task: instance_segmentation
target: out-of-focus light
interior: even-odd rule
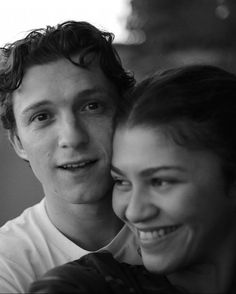
[[[224,4],[225,2],[225,0],[217,0],[218,5]]]
[[[146,37],[145,33],[141,30],[135,30],[131,32],[128,37],[126,41],[126,44],[141,44],[145,42],[146,41]]]
[[[44,27],[47,25],[55,25],[62,22],[70,20],[83,21],[87,21],[94,25],[100,29],[114,33],[115,37],[114,42],[118,42],[122,43],[126,41],[129,33],[126,27],[126,20],[131,12],[130,0],[117,0],[113,1],[109,0],[69,0],[65,1],[51,0],[42,0],[38,1],[26,0],[17,1],[13,0],[1,1],[0,34],[0,46],[4,46],[7,42],[13,42],[18,39],[24,38],[29,31],[33,29]]]
[[[222,4],[223,5],[218,5],[216,8],[215,13],[217,17],[223,20],[229,17],[230,13],[230,11],[228,7],[226,5]]]

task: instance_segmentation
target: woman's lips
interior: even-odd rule
[[[160,239],[173,232],[177,230],[180,226],[181,225],[174,225],[170,226],[164,226],[156,229],[146,230],[139,230],[139,236],[140,240],[147,241],[155,239]]]
[[[181,226],[183,225],[173,225],[169,226],[164,226],[156,228],[148,229],[142,229],[138,230],[138,235],[141,247],[144,249],[149,250],[153,250],[157,249],[161,250],[161,248],[165,248],[166,246],[168,247],[166,242],[170,240],[178,234],[178,230],[183,227]]]

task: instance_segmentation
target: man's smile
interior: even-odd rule
[[[58,166],[61,170],[62,169],[66,170],[71,171],[79,169],[88,167],[94,164],[99,160],[96,159],[90,159],[92,160],[87,160],[73,161],[61,164]]]

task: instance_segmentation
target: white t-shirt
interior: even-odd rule
[[[18,217],[12,220],[7,222],[4,226],[0,228],[0,293],[26,293],[30,284],[52,268],[77,259],[89,252],[79,247],[63,235],[51,222],[46,212],[45,205],[45,198],[42,201],[34,206],[27,209]],[[110,251],[117,260],[126,262],[132,264],[141,264],[141,259],[138,253],[138,247],[135,238],[127,226],[124,226],[115,238],[109,244],[97,251],[106,249]]]

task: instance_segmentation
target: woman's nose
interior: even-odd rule
[[[77,148],[77,147],[86,145],[89,141],[89,139],[88,126],[87,126],[82,122],[73,117],[69,117],[71,118],[65,118],[61,123],[58,132],[58,143],[59,147],[64,148]]]
[[[154,217],[158,216],[160,212],[160,208],[153,204],[150,195],[144,191],[134,191],[129,199],[129,201],[126,208],[125,214],[125,218],[131,223],[137,223],[144,222]]]

